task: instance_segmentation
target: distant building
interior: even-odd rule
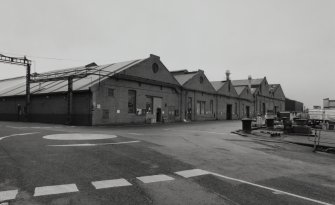
[[[212,81],[211,83],[217,92],[217,106],[218,104],[217,110],[218,112],[217,119],[224,119],[228,120],[237,119],[241,118],[239,105],[241,100],[232,83],[229,77],[230,73],[228,70],[226,73],[226,80],[222,81]]]
[[[329,98],[325,98],[324,100],[323,98],[323,108],[326,109],[335,109],[335,100],[330,100]]]
[[[183,119],[192,120],[216,120],[216,91],[205,75],[203,70],[194,71],[182,70],[178,71],[172,71],[170,72],[182,87],[181,88],[181,115]]]
[[[299,113],[303,112],[303,107],[304,107],[303,103],[298,101],[292,100],[288,98],[286,98],[285,101],[285,110],[291,112]]]
[[[253,79],[249,75],[248,79],[240,80],[233,80],[232,83],[235,87],[248,86],[253,96],[253,109],[254,109],[253,113],[256,115],[275,114],[279,111],[285,111],[285,96],[283,90],[279,84],[273,84],[269,85],[267,81],[266,77],[257,79]]]

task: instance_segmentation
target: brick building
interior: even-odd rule
[[[118,63],[101,66],[81,67],[61,70],[62,73],[76,73],[94,69],[99,75],[92,73],[85,77],[73,80],[73,102],[71,106],[72,110],[72,124],[87,125],[109,124],[132,123],[144,123],[149,120],[153,122],[170,121],[180,121],[181,96],[180,85],[166,68],[158,56],[150,55],[149,58]],[[35,83],[31,83],[31,92],[32,94],[29,121],[34,121],[54,123],[67,123],[68,113],[69,107],[67,99],[67,80],[60,80],[58,81]],[[25,104],[25,77],[19,77],[0,81],[0,120],[23,120],[25,112],[24,106]],[[53,76],[53,71],[49,73]]]
[[[226,80],[224,81],[213,81],[211,82],[217,93],[217,99],[216,97],[217,105],[217,119],[222,120],[222,119],[227,120],[232,120],[239,119],[239,100],[240,100],[238,95],[229,77],[230,74],[229,71],[226,74]]]
[[[254,103],[253,105],[254,98],[250,88],[247,86],[236,86],[234,87],[238,95],[239,101],[239,115],[240,119],[243,118],[249,118],[253,116],[254,116]]]
[[[180,84],[182,86],[182,90],[181,94],[182,98],[182,104],[181,115],[187,120],[212,120],[216,119],[216,91],[211,84],[205,75],[203,70],[194,71],[190,72],[186,70],[181,70],[179,71],[173,71],[171,72],[175,78]]]
[[[232,80],[234,87],[249,87],[251,92],[253,96],[253,109],[254,116],[259,115],[274,114],[279,111],[285,111],[285,96],[280,85],[278,84],[269,85],[266,77],[257,79],[253,79],[249,75],[248,79],[242,80]]]
[[[224,81],[209,82],[203,70],[193,71],[182,70],[170,72],[161,61],[159,56],[151,55],[147,58],[98,66],[94,63],[84,66],[74,68],[52,71],[31,76],[35,79],[39,77],[41,81],[34,81],[30,84],[31,94],[31,102],[28,110],[25,101],[26,77],[22,77],[0,80],[0,120],[26,121],[68,124],[87,125],[170,122],[186,120],[194,120],[198,121],[209,120],[219,120],[240,119],[246,117],[253,117],[258,114],[275,113],[285,109],[285,97],[280,84],[269,85],[265,77],[260,79],[234,80],[230,80],[228,71]],[[70,87],[70,78],[72,83]]]

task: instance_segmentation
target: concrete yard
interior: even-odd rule
[[[47,124],[15,122],[0,122],[0,202],[7,202],[11,205],[29,205],[50,204],[54,205],[73,204],[101,205],[110,204],[273,204],[335,204],[335,155],[326,153],[313,153],[312,148],[273,140],[260,140],[256,137],[244,137],[230,132],[241,128],[241,121],[210,121],[210,122],[123,126],[81,127]]]

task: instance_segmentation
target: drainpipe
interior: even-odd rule
[[[216,120],[218,120],[218,116],[219,112],[218,111],[218,99],[219,97],[217,93],[216,96]]]

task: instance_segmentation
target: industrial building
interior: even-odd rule
[[[257,79],[253,79],[249,75],[248,79],[242,80],[233,80],[232,82],[235,88],[241,89],[237,87],[249,87],[250,91],[253,96],[253,110],[254,116],[259,115],[271,114],[275,114],[280,111],[285,111],[285,96],[283,90],[279,84],[271,84],[270,86],[266,78],[267,77]]]
[[[228,70],[226,73],[226,80],[224,81],[215,81],[211,82],[217,93],[217,110],[218,112],[217,119],[222,120],[222,119],[227,120],[232,120],[238,119],[240,118],[239,113],[239,97],[230,79],[230,73]]]
[[[323,108],[326,109],[335,109],[335,100],[330,100],[329,98],[325,98],[324,100],[323,98]]]
[[[285,111],[291,112],[294,113],[301,113],[305,110],[304,109],[303,103],[298,101],[287,98],[285,100]]]
[[[185,70],[169,71],[161,61],[159,56],[151,55],[147,58],[104,65],[92,63],[84,66],[31,75],[31,80],[29,84],[30,92],[30,103],[27,105],[26,96],[27,80],[26,76],[0,80],[0,120],[24,121],[84,125],[173,122],[185,120],[191,121],[240,119],[246,117],[253,117],[271,112],[283,111],[285,107],[285,96],[279,84],[269,85],[265,77],[260,79],[230,80],[230,73],[226,72],[226,80],[210,82],[206,76],[203,70],[191,71]]]

